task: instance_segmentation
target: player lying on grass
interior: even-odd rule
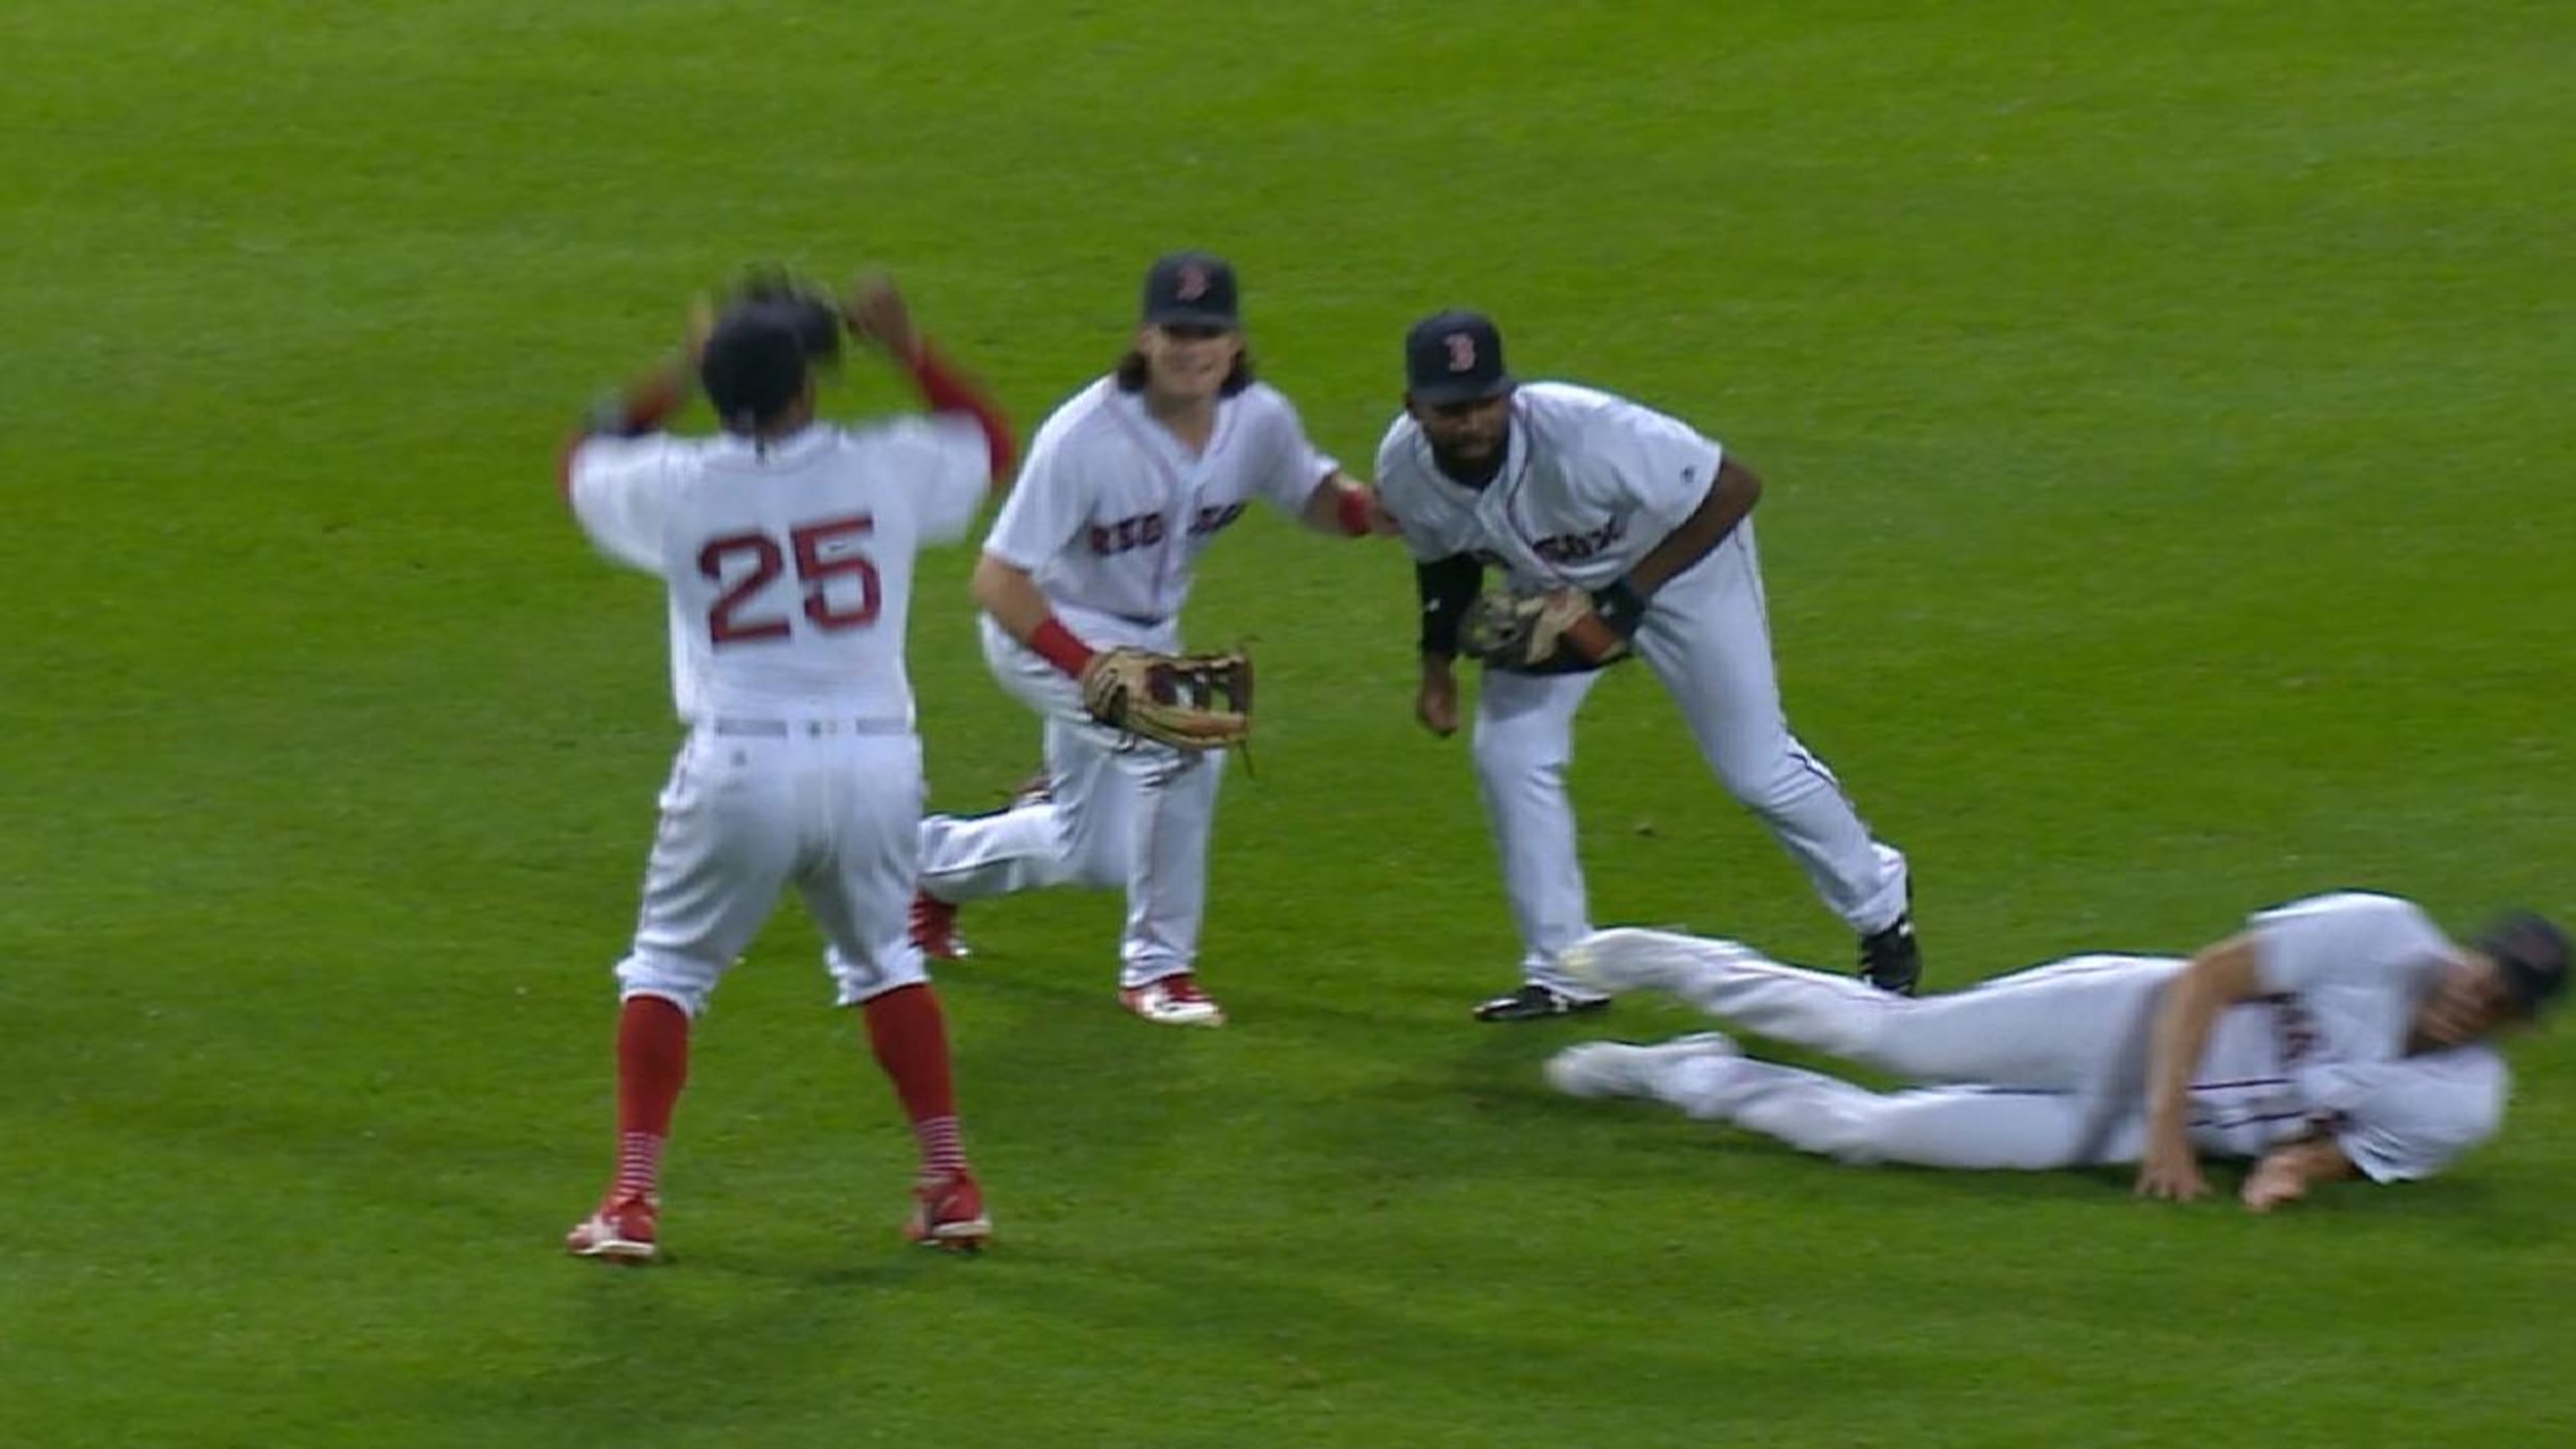
[[[2085,954],[1928,999],[1901,999],[1847,978],[1779,963],[1740,943],[1643,929],[1598,931],[1573,947],[1567,965],[1605,991],[1663,990],[1755,1034],[1892,1073],[1920,1086],[1881,1094],[1814,1072],[1751,1059],[1718,1032],[1643,1047],[1596,1041],[1568,1048],[1547,1065],[1550,1082],[1573,1096],[1655,1099],[1849,1163],[2030,1170],[2136,1163],[2140,1195],[2186,1201],[2207,1193],[2201,1154],[2254,1160],[2240,1195],[2258,1213],[2302,1198],[2314,1184],[2358,1175],[2384,1183],[2428,1176],[2497,1130],[2509,1083],[2492,1038],[2533,1019],[2566,988],[2568,938],[2538,915],[2507,915],[2469,946],[2452,943],[2412,903],[2382,895],[2339,892],[2256,914],[2246,931],[2183,958]]]

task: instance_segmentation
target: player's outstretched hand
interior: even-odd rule
[[[2264,1213],[2306,1197],[2308,1181],[2295,1164],[2267,1159],[2250,1172],[2241,1190],[2240,1197],[2244,1208],[2256,1213]]]
[[[916,356],[921,345],[906,302],[890,277],[881,272],[868,272],[856,278],[843,305],[844,320],[853,336],[901,360]]]
[[[1393,538],[1402,536],[1402,523],[1386,506],[1381,495],[1374,488],[1363,488],[1366,499],[1368,534],[1372,536]]]
[[[2176,1201],[2192,1201],[2207,1195],[2209,1186],[2188,1144],[2151,1143],[2141,1167],[2136,1187],[2137,1194],[2149,1198]]]

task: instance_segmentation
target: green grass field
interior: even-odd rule
[[[2340,1192],[2281,1219],[2133,1202],[2118,1175],[1997,1178],[1844,1169],[1664,1115],[1555,1100],[1536,1067],[1582,1029],[1476,1028],[1465,1007],[1512,980],[1515,949],[1460,743],[1411,726],[1411,578],[1398,553],[1250,521],[1209,558],[1192,633],[1257,639],[1266,674],[1259,775],[1226,786],[1204,973],[1237,1017],[1221,1034],[1151,1031],[1112,1003],[1113,898],[1059,893],[973,913],[980,959],[944,975],[971,1134],[1005,1238],[974,1262],[900,1246],[909,1139],[816,968],[812,928],[783,912],[706,1021],[666,1183],[670,1270],[615,1274],[557,1253],[608,1167],[612,984],[674,732],[653,588],[594,559],[555,500],[551,449],[578,407],[674,336],[685,298],[752,261],[897,270],[928,328],[1000,389],[1024,430],[1122,346],[1143,264],[1184,244],[1238,260],[1260,359],[1326,445],[1363,470],[1396,397],[1403,325],[1453,302],[1496,312],[1522,374],[1597,381],[1691,417],[1768,476],[1761,532],[1792,718],[1914,866],[1936,986],[2092,947],[2189,949],[2265,901],[2347,883],[2401,891],[2462,927],[2502,901],[2571,912],[2575,298],[2564,260],[2576,14],[2539,0],[2091,3],[984,5],[28,0],[2,14],[0,599],[0,1442],[11,1446],[2540,1445],[2566,1443],[2576,1045],[2523,1043],[2507,1133],[2440,1181]],[[1598,919],[1692,924],[1839,963],[1849,938],[1696,761],[1670,706],[1639,671],[1586,706],[1575,780]],[[1029,767],[1036,729],[982,671],[957,547],[927,559],[913,657],[938,804],[980,809]],[[902,390],[861,365],[835,407],[883,411]],[[1623,1003],[1602,1033],[1684,1030],[1673,1008]]]

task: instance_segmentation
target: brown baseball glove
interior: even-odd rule
[[[1579,672],[1604,666],[1629,654],[1628,638],[1597,614],[1593,599],[1577,589],[1565,588],[1543,593],[1488,592],[1475,600],[1461,624],[1460,646],[1466,654],[1493,668],[1517,673],[1544,674]]]
[[[1080,679],[1086,710],[1102,724],[1179,749],[1201,751],[1234,747],[1247,742],[1251,725],[1253,668],[1251,658],[1242,651],[1173,655],[1122,645],[1095,654]]]

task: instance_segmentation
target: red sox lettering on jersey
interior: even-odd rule
[[[988,538],[986,551],[1028,571],[1052,603],[1084,614],[1154,620],[1176,617],[1187,598],[1198,555],[1257,498],[1296,515],[1338,465],[1309,442],[1291,403],[1268,385],[1256,383],[1221,406],[1216,433],[1195,457],[1144,413],[1141,401],[1104,378],[1068,402],[1040,428],[1018,484]]]

